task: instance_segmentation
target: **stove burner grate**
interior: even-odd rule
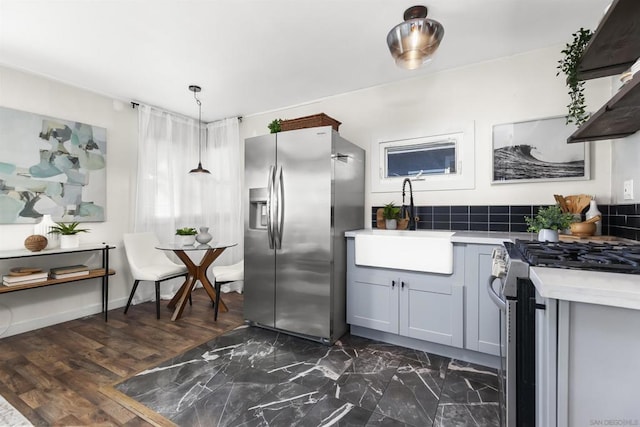
[[[570,242],[547,242],[516,240],[516,247],[531,266],[539,266],[569,269],[577,269],[635,274],[640,274],[640,245],[627,245],[616,243]]]

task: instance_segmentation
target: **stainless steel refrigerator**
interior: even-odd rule
[[[249,323],[283,331],[333,344],[347,330],[345,310],[346,250],[344,231],[364,227],[364,179],[365,157],[364,150],[344,139],[329,126],[283,132],[245,139],[245,186],[243,195],[245,218],[245,245],[244,317]]]

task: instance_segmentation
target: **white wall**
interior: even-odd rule
[[[564,115],[569,98],[562,77],[556,77],[556,67],[562,47],[558,46],[408,80],[348,93],[296,107],[244,117],[241,127],[241,138],[268,133],[267,124],[276,118],[288,119],[323,112],[343,123],[339,130],[342,136],[366,149],[369,159],[371,144],[382,141],[427,136],[430,130],[442,123],[463,123],[471,121],[475,122],[475,188],[471,190],[425,191],[415,194],[416,205],[483,204],[554,204],[553,194],[595,194],[601,203],[610,202],[610,141],[591,143],[591,180],[491,185],[492,171],[492,125]],[[608,78],[587,82],[587,103],[594,112],[610,97],[611,83]],[[366,178],[366,224],[370,218],[370,206],[401,201],[401,187],[395,193],[370,193],[370,174],[368,170]]]
[[[386,140],[425,136],[435,124],[471,121],[475,123],[476,169],[475,190],[427,191],[416,193],[415,200],[418,205],[474,204],[506,204],[553,203],[553,194],[595,193],[603,203],[610,202],[611,180],[611,144],[607,140],[591,144],[591,180],[528,184],[491,185],[491,131],[494,124],[564,115],[568,99],[563,79],[554,75],[561,46],[395,83],[340,95],[301,106],[245,117],[241,125],[241,138],[268,133],[267,124],[275,118],[292,118],[323,112],[343,122],[340,131],[341,135],[369,151],[371,144]],[[124,306],[132,282],[122,247],[122,234],[131,229],[131,211],[135,176],[137,135],[137,114],[125,102],[123,110],[116,110],[110,98],[19,71],[0,67],[0,106],[101,126],[107,129],[107,218],[106,222],[89,224],[92,233],[81,235],[85,242],[110,242],[118,247],[112,254],[112,265],[119,273],[110,280],[110,307]],[[14,334],[101,311],[99,282],[94,280],[6,294],[0,298],[0,337]],[[632,138],[622,141],[614,161],[614,180],[633,173],[640,188],[640,176],[637,170],[640,142],[632,145]],[[0,249],[21,248],[24,240],[33,230],[32,225],[0,225]],[[592,111],[597,110],[611,95],[610,79],[587,82],[587,98]],[[370,193],[370,179],[367,171],[365,220],[370,221],[370,206],[400,200],[400,187],[396,193]],[[39,261],[43,267],[68,263],[64,258],[44,261],[42,257]],[[10,265],[0,262],[0,273],[4,273]]]
[[[612,141],[612,178],[611,185],[612,203],[619,204],[640,203],[640,134],[637,133],[626,138]],[[623,183],[627,180],[633,180],[634,192],[632,200],[624,200],[623,195]]]
[[[131,281],[122,246],[122,234],[130,229],[130,215],[133,185],[135,177],[137,140],[137,114],[127,103],[120,103],[119,111],[115,109],[113,100],[96,94],[16,70],[0,67],[0,106],[99,126],[107,129],[107,202],[105,222],[86,224],[91,231],[80,236],[83,242],[107,242],[118,247],[111,252],[111,265],[118,273],[110,279],[109,294],[110,308],[125,305],[131,285]],[[101,312],[101,288],[99,280],[94,279],[0,295],[0,336],[7,336],[95,313]],[[5,274],[12,265],[37,265],[45,268],[89,261],[99,263],[100,259],[97,252],[92,259],[63,257],[42,257],[0,262],[0,274]],[[2,225],[0,227],[0,250],[22,248],[24,239],[33,233],[33,225]]]

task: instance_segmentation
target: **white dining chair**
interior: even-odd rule
[[[217,320],[219,299],[222,285],[226,283],[235,282],[241,282],[239,286],[237,286],[235,290],[242,294],[242,283],[244,280],[244,259],[239,262],[231,265],[223,266],[224,265],[212,267],[211,272],[214,277],[214,282],[216,293],[216,301],[214,304],[214,320]]]
[[[150,232],[144,232],[140,233],[128,233],[123,236],[125,251],[132,275],[135,281],[124,311],[126,315],[139,283],[143,281],[155,282],[156,306],[157,318],[160,319],[160,282],[178,277],[187,275],[187,267],[184,265],[176,264],[167,257],[163,251],[156,249],[159,242],[154,233]]]

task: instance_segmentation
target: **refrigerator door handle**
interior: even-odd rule
[[[267,210],[267,228],[269,247],[270,249],[274,249],[274,213],[273,204],[275,200],[274,193],[275,166],[270,166],[269,173],[268,181],[267,204],[266,202]]]
[[[283,171],[282,166],[279,166],[275,174],[277,178],[274,175],[274,180],[276,184],[276,190],[277,200],[276,204],[277,206],[276,210],[277,214],[276,223],[277,228],[274,233],[275,247],[277,249],[281,249],[282,243],[283,234],[284,210],[284,196],[283,175]]]

